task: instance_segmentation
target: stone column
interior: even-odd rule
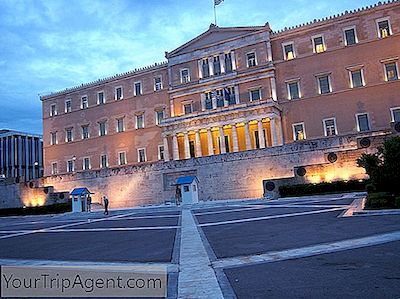
[[[225,137],[223,127],[222,125],[221,127],[219,127],[220,144],[220,154],[225,154],[226,152],[226,148]]]
[[[277,117],[276,120],[277,124],[277,128],[275,129],[277,129],[278,141],[278,145],[282,145],[284,144],[283,135],[283,128],[282,121],[281,117]]]
[[[173,136],[173,160],[179,160],[179,149],[177,136],[175,133]]]
[[[32,150],[32,176],[33,178],[37,177],[35,175],[35,168],[36,170],[35,162],[37,162],[36,158],[35,145],[35,138],[33,137],[31,138]]]
[[[170,160],[169,153],[168,141],[168,137],[166,134],[164,137],[163,135],[163,139],[164,153],[164,161],[167,162]]]
[[[190,154],[190,150],[189,141],[188,132],[185,132],[184,135],[184,149],[185,159],[189,159],[191,158]]]
[[[0,155],[0,174],[3,174],[3,162],[4,158],[3,157],[4,153],[3,148],[3,138],[0,138],[0,150],[1,148]]]
[[[198,129],[195,133],[195,139],[196,153],[196,157],[202,157],[202,153],[201,144],[200,133]]]
[[[202,111],[205,111],[206,109],[206,102],[205,95],[203,92],[201,95],[201,107]]]
[[[11,144],[10,161],[11,159],[11,177],[14,177],[15,173],[14,174],[15,164],[15,140],[14,136],[11,136],[9,141]]]
[[[208,147],[208,154],[209,156],[214,155],[213,142],[212,134],[211,129],[212,128],[208,128],[207,131]]]
[[[236,104],[239,104],[240,100],[239,93],[239,89],[238,85],[235,85],[234,89],[235,91],[235,100]]]
[[[226,72],[225,69],[225,54],[220,54],[219,57],[220,63],[221,73],[225,73]]]
[[[213,58],[214,57],[212,57],[208,58],[209,71],[211,77],[212,75],[213,77],[214,73]]]
[[[172,98],[170,101],[170,116],[173,117],[175,116],[174,105],[174,101]]]
[[[22,176],[22,153],[23,155],[22,148],[22,137],[20,136],[16,137],[18,138],[18,172],[17,176],[20,177]],[[39,144],[40,146],[40,142],[39,140]],[[39,152],[40,154],[40,151]]]
[[[278,144],[278,139],[276,127],[275,118],[273,118],[271,119],[270,120],[271,136],[272,146],[277,146]]]
[[[239,151],[238,140],[236,124],[235,124],[233,125],[232,126],[232,136],[233,148],[233,152],[237,152]]]
[[[29,158],[28,143],[29,141],[27,135],[25,138],[25,181],[28,181],[29,179]]]
[[[262,120],[259,120],[258,123],[258,135],[259,139],[260,149],[264,149],[265,147],[265,142],[263,126]]]
[[[250,135],[249,123],[247,121],[244,126],[245,132],[245,136],[246,150],[250,150],[252,149]]]
[[[277,94],[276,85],[276,81],[275,77],[271,77],[270,79],[271,89],[271,94],[273,101],[277,101]]]
[[[231,51],[231,56],[232,66],[232,70],[234,71],[236,70],[236,66],[235,53],[234,51]]]
[[[202,79],[203,77],[202,60],[199,60],[198,63],[199,77],[199,79]]]
[[[271,42],[269,41],[268,40],[266,45],[267,51],[267,58],[268,62],[272,62],[273,60],[271,45]]]

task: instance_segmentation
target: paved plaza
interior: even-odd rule
[[[208,202],[184,208],[172,206],[110,211],[110,215],[105,216],[100,212],[79,215],[70,213],[58,215],[13,217],[0,218],[0,265],[163,265],[168,267],[168,298],[400,298],[400,215],[351,215],[350,210],[364,195],[355,193],[341,195],[318,196],[272,201],[259,200]]]

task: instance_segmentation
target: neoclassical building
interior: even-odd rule
[[[400,121],[400,92],[399,69],[400,43],[400,2],[390,1],[274,32],[267,22],[264,26],[223,28],[213,25],[204,33],[176,49],[166,53],[166,62],[135,70],[40,97],[43,107],[44,175],[48,176],[99,169],[194,158],[275,147],[290,143],[350,134],[375,135],[390,128],[391,124]]]

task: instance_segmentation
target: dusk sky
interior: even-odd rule
[[[45,94],[77,85],[165,60],[164,51],[170,51],[205,31],[214,20],[213,11],[213,0],[149,0],[145,1],[133,0],[118,1],[108,0],[97,1],[93,0],[44,0],[0,0],[0,127],[42,134],[40,94]],[[225,0],[217,9],[219,27],[261,25],[268,21],[274,31],[280,29],[334,14],[376,3],[378,1],[327,1],[290,0],[284,1],[246,0]]]

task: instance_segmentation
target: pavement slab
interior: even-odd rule
[[[224,270],[238,298],[362,298],[400,298],[400,241],[391,243],[332,253],[298,259],[249,266]]]

